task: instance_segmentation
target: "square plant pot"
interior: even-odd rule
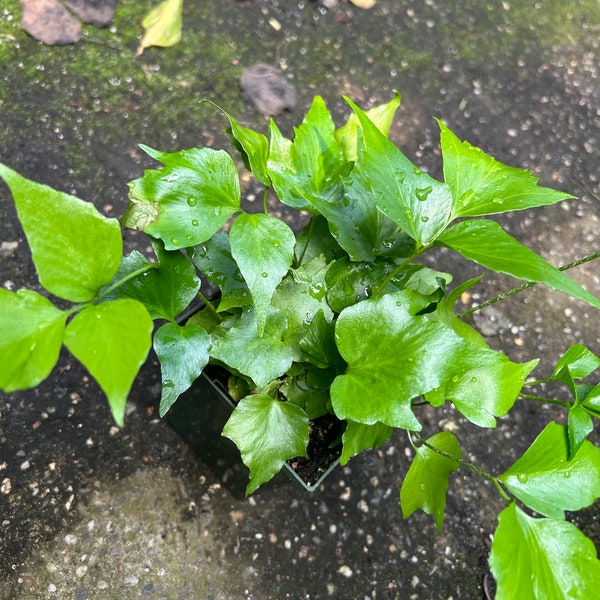
[[[186,393],[181,395],[168,413],[168,420],[172,426],[230,492],[237,498],[244,497],[249,478],[249,470],[243,463],[237,446],[230,440],[222,436],[221,433],[235,406],[235,402],[228,393],[220,373],[208,375],[205,370]],[[306,492],[313,492],[339,463],[341,423],[333,417],[325,416],[310,422],[311,435],[308,450],[309,458],[298,457],[284,463],[282,470],[258,490],[291,481]]]

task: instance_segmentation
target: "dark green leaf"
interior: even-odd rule
[[[151,345],[152,321],[145,307],[139,302],[128,298],[85,307],[67,326],[64,342],[68,349],[88,370],[106,394],[114,419],[119,426],[123,425],[127,397],[134,379],[145,360]]]
[[[64,335],[66,321],[68,314],[55,307],[49,300],[30,290],[20,290],[16,293],[0,288],[0,357],[0,388],[7,392],[34,387],[47,377],[57,362]]]
[[[436,243],[453,249],[466,258],[495,271],[505,273],[526,281],[541,282],[554,289],[564,292],[587,302],[596,308],[600,308],[600,300],[585,290],[559,270],[551,265],[542,258],[507,234],[496,222],[484,219],[461,221],[448,229],[439,237]]]
[[[451,188],[453,200],[453,218],[461,216],[477,216],[524,209],[553,204],[572,197],[565,193],[536,185],[538,180],[528,171],[507,166],[501,163],[466,141],[462,142],[438,119],[441,132],[441,143],[445,181]]]
[[[600,450],[589,441],[583,441],[578,451],[573,457],[569,459],[569,441],[566,427],[550,422],[534,441],[526,452],[499,478],[514,495],[532,509],[539,513],[555,519],[564,519],[564,510],[575,511],[592,504],[600,495]]]
[[[84,202],[80,199],[26,179],[0,163],[0,175],[5,181],[13,194],[19,219],[26,235],[40,282],[51,293],[61,298],[75,302],[84,302],[93,299],[100,288],[110,281],[120,264],[122,253],[122,241],[120,228],[116,219],[108,219],[98,212],[91,203]]]
[[[142,230],[154,237],[162,239],[168,251],[196,245],[206,241],[224,225],[231,215],[240,210],[240,190],[237,169],[228,153],[207,148],[194,148],[174,153],[164,153],[145,146],[141,146],[149,155],[164,164],[164,168],[145,171],[144,176],[130,183],[130,203],[122,221],[125,226]]]
[[[299,341],[299,346],[302,351],[304,359],[308,362],[320,368],[343,365],[343,360],[338,351],[335,339],[335,326],[334,322],[326,317],[323,309],[319,309],[315,314],[302,337]]]
[[[269,315],[265,325],[263,335],[259,337],[256,317],[253,309],[246,309],[238,322],[223,335],[219,336],[218,327],[213,336],[213,344],[210,355],[249,377],[260,387],[283,375],[291,366],[293,359],[293,351],[289,344],[281,340],[287,329],[286,319],[278,309],[271,307]]]
[[[275,290],[292,264],[295,241],[295,237],[291,229],[282,221],[263,213],[252,214],[242,213],[233,222],[229,236],[232,254],[251,293],[255,308],[259,334],[262,334],[272,297]]]
[[[594,428],[592,420],[587,411],[580,405],[575,406],[569,404],[568,423],[569,455],[569,461],[578,452],[583,442],[588,435]]]
[[[358,158],[348,179],[348,187],[358,186],[360,198],[368,191],[374,198],[378,208],[407,234],[421,246],[431,244],[446,226],[451,213],[452,197],[448,186],[434,179],[413,165],[392,142],[388,140],[360,109],[350,101],[352,107],[360,122],[362,128],[364,145],[359,146]]]
[[[306,455],[306,448],[309,440],[308,425],[308,418],[302,409],[292,404],[279,401],[265,394],[255,394],[242,399],[234,410],[223,431],[223,435],[233,441],[240,450],[243,461],[250,470],[250,480],[245,493],[250,494],[279,471],[286,460]]]
[[[494,535],[489,563],[497,585],[496,600],[577,600],[597,597],[600,580],[600,566],[593,543],[571,523],[544,518],[538,519],[529,516],[512,503],[500,513],[498,526]]]
[[[210,281],[221,289],[218,311],[223,311],[236,307],[243,307],[249,305],[252,300],[248,287],[231,253],[228,234],[224,232],[218,232],[208,241],[194,248],[192,259],[194,263]]]
[[[160,417],[164,416],[182,393],[188,389],[204,368],[208,364],[211,341],[207,332],[201,326],[189,321],[186,325],[180,326],[174,323],[167,323],[158,329],[154,337],[154,349],[161,364],[162,386],[162,392],[160,404]]]
[[[180,251],[166,251],[160,241],[153,241],[153,246],[158,259],[158,268],[153,268],[129,280],[117,288],[110,294],[110,298],[129,298],[137,300],[144,305],[153,319],[163,318],[168,320],[172,320],[187,307],[196,296],[200,288],[200,280],[197,276],[194,267]],[[140,252],[133,251],[130,255],[124,258],[120,267],[112,282],[117,282],[150,263]]]
[[[292,369],[286,376],[280,389],[288,401],[302,408],[306,413],[309,419],[315,419],[329,412],[328,408],[330,396],[328,391],[336,373],[334,369],[321,369],[308,365],[298,371]]]
[[[335,131],[335,138],[341,147],[347,160],[354,161],[357,159],[357,149],[359,134],[360,123],[357,116],[353,112],[350,116],[346,124]],[[384,136],[388,137],[389,131],[395,114],[400,104],[401,100],[400,94],[396,92],[394,97],[390,102],[376,106],[366,111],[365,114]]]
[[[402,484],[400,495],[400,501],[404,518],[408,518],[415,510],[419,509],[435,517],[438,533],[440,532],[443,524],[449,475],[459,468],[459,462],[442,455],[422,444],[416,451],[415,457]],[[443,451],[457,459],[461,459],[462,455],[458,441],[452,433],[445,431],[437,434],[428,439],[427,443]]]
[[[378,448],[389,439],[393,431],[392,427],[381,423],[377,423],[370,425],[348,421],[347,426],[342,437],[343,447],[339,463],[343,466],[354,456],[365,450]]]

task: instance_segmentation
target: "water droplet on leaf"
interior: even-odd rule
[[[267,278],[269,276],[267,272],[262,272],[261,276],[264,278]]]
[[[187,200],[187,204],[190,206],[195,206],[197,203],[197,199],[193,197],[189,197]]]
[[[425,201],[429,195],[432,191],[432,186],[428,186],[424,188],[419,188],[415,189],[415,194],[418,200],[421,201]]]
[[[518,481],[522,483],[526,483],[528,480],[528,475],[524,473],[519,473],[517,476]]]
[[[192,226],[194,226],[195,227],[199,225],[199,224],[198,220],[194,219],[191,222]]]

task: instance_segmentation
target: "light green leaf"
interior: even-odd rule
[[[7,392],[34,387],[47,377],[57,362],[63,339],[68,313],[58,309],[47,299],[31,290],[20,290],[16,293],[0,288],[0,357],[0,388]]]
[[[213,345],[211,351],[211,356],[249,377],[260,387],[283,375],[291,366],[293,359],[293,352],[291,346],[282,340],[287,328],[286,319],[278,309],[271,307],[262,336],[258,335],[257,320],[253,309],[246,309],[237,323],[222,335],[218,328],[212,333]]]
[[[194,247],[192,258],[194,263],[206,277],[209,281],[221,288],[218,310],[223,311],[236,307],[243,307],[252,303],[250,292],[237,264],[232,256],[228,234],[224,232],[217,232],[211,239],[204,243]]]
[[[238,171],[228,152],[206,148],[194,148],[174,153],[166,153],[141,145],[142,150],[164,164],[164,168],[145,171],[144,176],[130,183],[129,205],[122,219],[124,226],[142,230],[154,237],[162,239],[167,250],[175,250],[200,244],[212,237],[240,207],[240,192]]]
[[[166,251],[160,241],[154,239],[152,243],[158,259],[157,267],[146,271],[121,285],[105,298],[130,298],[140,301],[146,308],[153,319],[161,318],[172,321],[180,313],[185,309],[196,296],[200,288],[200,280],[197,276],[194,267],[180,251]],[[137,251],[133,251],[129,256],[125,257],[112,283],[117,282],[139,269],[151,264],[146,257]]]
[[[348,365],[346,373],[337,377],[331,388],[333,409],[339,418],[366,424],[382,423],[395,427],[417,430],[421,427],[411,410],[412,399],[439,386],[442,382],[453,377],[463,358],[471,352],[471,346],[455,334],[452,329],[422,316],[414,316],[410,311],[411,298],[415,292],[403,291],[356,304],[343,310],[336,323],[336,338],[339,351]]]
[[[512,503],[500,513],[498,526],[494,535],[489,562],[491,570],[497,583],[496,600],[578,600],[597,597],[600,583],[600,565],[594,544],[571,523],[544,518],[538,519],[529,516]]]
[[[164,416],[182,393],[186,391],[208,363],[211,340],[207,332],[201,326],[189,321],[186,325],[180,326],[174,323],[167,323],[158,329],[154,337],[154,349],[161,364],[162,390],[160,405],[160,417]]]
[[[600,358],[598,357],[582,344],[575,344],[570,347],[557,363],[550,378],[553,381],[560,381],[566,384],[578,403],[579,400],[575,379],[582,379],[587,377],[597,369],[600,365]]]
[[[478,148],[473,146],[466,141],[462,142],[448,127],[438,120],[441,132],[441,143],[445,181],[451,188],[453,200],[453,218],[461,216],[479,216],[554,204],[574,196],[537,185],[538,179],[533,176],[531,172],[502,164]]]
[[[352,171],[347,179],[346,187],[349,191],[354,187],[358,189],[357,196],[364,197],[364,191],[370,191],[380,211],[395,223],[420,246],[431,244],[446,226],[451,213],[452,199],[449,187],[445,183],[441,183],[420,170],[390,141],[379,130],[357,106],[348,101],[359,119],[363,135],[363,144],[359,145],[357,160]]]
[[[419,509],[435,517],[438,534],[441,530],[443,524],[449,475],[458,469],[460,465],[458,460],[453,460],[434,451],[422,444],[416,451],[415,457],[402,484],[400,495],[400,501],[404,518],[408,518],[415,510]],[[427,443],[458,459],[462,458],[461,450],[457,439],[452,433],[445,431],[428,438]]]
[[[309,419],[315,419],[328,413],[329,397],[329,388],[336,374],[334,369],[327,368],[321,369],[308,365],[295,365],[286,375],[279,390],[289,402],[301,407],[306,413]]]
[[[83,302],[91,300],[102,286],[109,282],[119,266],[122,254],[122,241],[120,228],[116,219],[108,219],[98,212],[93,205],[72,196],[26,179],[0,163],[0,175],[8,185],[14,197],[18,215],[28,241],[40,282],[46,290],[59,297],[74,302]]]
[[[299,341],[299,346],[302,351],[304,360],[320,368],[325,368],[331,366],[340,366],[344,364],[336,345],[335,338],[335,324],[330,318],[326,317],[323,309],[319,309],[314,315],[303,336]]]
[[[306,449],[309,439],[308,418],[302,409],[295,405],[277,400],[265,394],[255,394],[242,399],[234,410],[223,431],[223,435],[233,441],[239,448],[243,461],[250,470],[250,480],[245,493],[250,494],[280,471],[285,461],[292,458],[307,456]]]
[[[582,405],[577,405],[569,404],[568,421],[569,456],[570,461],[578,451],[586,438],[593,430],[594,426],[591,417]]]
[[[282,221],[263,213],[250,214],[242,212],[234,221],[231,227],[229,237],[231,252],[251,293],[255,308],[259,335],[262,335],[273,293],[290,267],[293,259],[295,237],[291,229]]]
[[[182,26],[182,14],[183,0],[165,0],[149,12],[142,21],[142,26],[146,30],[137,50],[137,56],[141,55],[146,48],[153,46],[167,47],[172,46],[179,42],[181,38]]]
[[[370,425],[348,421],[347,426],[342,437],[343,447],[339,463],[343,466],[354,456],[365,450],[378,448],[389,439],[393,432],[393,428],[387,425],[381,423],[377,423]]]
[[[322,98],[317,95],[301,125],[295,129],[295,137],[293,142],[283,137],[274,122],[271,122],[269,130],[271,140],[267,165],[268,174],[281,202],[299,209],[310,209],[318,202],[335,202],[341,199],[343,189],[341,179],[351,169],[351,163],[345,160],[342,150],[334,138],[334,122]]]
[[[597,308],[600,308],[600,300],[585,290],[559,270],[509,235],[494,221],[483,219],[460,221],[445,231],[436,241],[436,245],[446,246],[456,251],[464,257],[492,270],[508,274],[526,281],[541,282],[554,289],[564,292],[582,300]]]
[[[592,504],[600,495],[600,450],[589,441],[583,441],[577,453],[569,460],[569,445],[567,428],[551,421],[534,441],[526,452],[506,471],[499,478],[512,493],[529,507],[539,513],[555,519],[564,519],[564,510],[575,511]]]
[[[338,143],[342,148],[345,158],[349,161],[355,161],[357,158],[357,148],[359,136],[360,122],[356,114],[352,113],[345,124],[334,132],[335,138]],[[401,101],[401,95],[396,92],[394,98],[387,103],[376,106],[364,112],[369,119],[378,129],[384,136],[388,137],[390,128],[397,110]]]
[[[152,321],[145,307],[139,302],[127,298],[85,307],[67,326],[64,342],[68,349],[88,370],[106,394],[115,421],[119,426],[123,425],[127,397],[135,377],[145,360],[151,345]]]

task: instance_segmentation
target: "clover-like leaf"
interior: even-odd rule
[[[69,313],[59,310],[46,298],[31,290],[20,290],[16,293],[0,288],[0,357],[0,388],[8,392],[36,386],[47,377],[57,362],[64,335],[66,319]]]
[[[584,289],[562,272],[504,231],[498,223],[485,219],[460,221],[442,233],[436,241],[436,245],[448,246],[464,257],[492,270],[508,274],[526,281],[543,283],[549,287],[564,292],[584,301],[595,307],[600,309],[600,300]]]
[[[98,383],[107,396],[114,420],[119,426],[123,425],[127,397],[135,377],[145,360],[151,345],[152,321],[146,309],[140,302],[130,299],[121,299],[86,307],[72,319],[66,329],[64,343],[73,355],[83,364]]]
[[[278,473],[286,460],[297,457],[305,457],[309,438],[308,425],[308,418],[301,408],[293,404],[280,401],[263,393],[247,396],[239,402],[224,428],[223,435],[233,441],[239,448],[243,461],[250,470],[250,481],[246,490],[247,495]]]
[[[154,349],[161,364],[162,390],[159,412],[161,417],[165,415],[180,395],[188,389],[208,363],[211,342],[209,334],[200,326],[193,322],[188,322],[183,326],[173,323],[166,323],[157,330],[154,337]]]
[[[84,302],[93,299],[100,288],[110,281],[120,264],[122,253],[122,241],[120,227],[116,219],[108,219],[98,212],[92,204],[27,179],[0,163],[0,176],[5,180],[13,195],[19,219],[26,235],[40,282],[45,289],[58,297],[75,302]]]
[[[532,509],[539,513],[555,519],[564,519],[564,510],[575,511],[592,504],[600,495],[600,449],[587,440],[583,441],[573,457],[569,459],[569,444],[567,428],[551,421],[544,429],[520,458],[498,478],[515,496]]]
[[[387,425],[381,423],[377,423],[370,425],[348,421],[342,439],[343,446],[340,463],[343,467],[351,458],[364,450],[377,448],[387,441],[393,433],[393,428]]]
[[[451,433],[445,430],[427,439],[428,444],[458,459],[454,460],[433,450],[426,445],[418,447],[413,461],[403,481],[400,494],[400,501],[404,518],[408,518],[415,510],[420,509],[435,517],[438,533],[440,532],[443,524],[449,475],[458,469],[461,464],[457,461],[463,457],[457,438]]]
[[[452,212],[453,218],[461,216],[479,216],[554,204],[573,197],[565,193],[537,185],[538,179],[533,176],[531,172],[505,165],[488,155],[482,150],[465,141],[461,141],[445,124],[438,120],[441,132],[441,145],[443,160],[444,177],[452,192],[453,204]]]
[[[173,153],[161,152],[142,145],[142,149],[152,157],[163,163],[164,168],[145,171],[144,176],[130,183],[129,205],[121,221],[125,226],[142,230],[154,237],[162,239],[168,251],[196,245],[206,241],[224,225],[231,215],[240,210],[240,192],[238,171],[228,152],[206,148],[194,148]]]
[[[255,307],[259,335],[262,335],[273,293],[290,267],[293,259],[295,237],[291,229],[282,221],[263,213],[250,214],[242,212],[233,222],[229,236],[231,252],[250,291]]]
[[[496,600],[520,600],[525,598],[533,600],[574,600],[597,597],[600,578],[600,565],[593,542],[570,522],[543,518],[532,518],[512,503],[499,514],[498,526],[494,535],[489,562],[491,570],[497,583]]]

